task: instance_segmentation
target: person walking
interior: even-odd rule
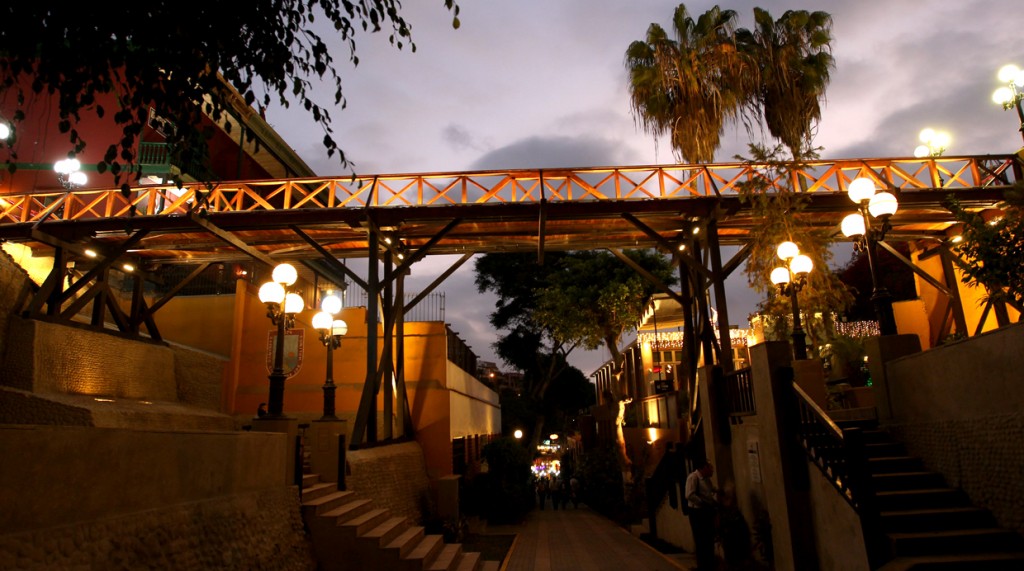
[[[536,488],[540,509],[544,511],[547,496],[548,494],[548,484],[546,476],[542,475],[537,480]]]
[[[715,496],[716,491],[710,479],[714,471],[712,464],[703,458],[693,464],[697,468],[687,477],[685,489],[688,517],[693,535],[698,566],[698,571],[714,571],[715,567],[714,542],[714,530],[716,509],[718,502]]]
[[[550,486],[550,491],[553,507],[554,510],[558,510],[563,500],[563,491],[562,482],[560,477],[553,477]]]

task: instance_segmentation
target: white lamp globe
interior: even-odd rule
[[[323,311],[333,315],[337,314],[341,310],[342,304],[341,299],[335,295],[328,295],[321,300],[321,308]]]
[[[287,314],[296,314],[301,312],[304,307],[304,301],[300,295],[295,293],[288,293],[285,298],[284,311]]]
[[[347,323],[343,320],[338,319],[333,321],[332,330],[332,335],[342,336],[347,334],[348,328]]]
[[[71,171],[68,167],[68,159],[62,159],[54,163],[54,171],[61,174],[65,174]]]
[[[520,429],[516,429],[514,432],[514,437],[517,439],[521,439],[523,435],[523,431]]]
[[[935,130],[930,128],[926,128],[921,130],[919,134],[919,140],[923,143],[928,144],[935,136]]]
[[[780,259],[785,260],[789,260],[799,255],[799,247],[793,241],[785,241],[780,244],[777,249],[777,254]]]
[[[297,271],[293,266],[287,263],[283,263],[276,266],[273,271],[272,276],[273,281],[281,284],[288,285],[294,284],[297,279]]]
[[[790,264],[790,269],[792,273],[798,276],[809,273],[813,268],[813,262],[809,256],[801,254],[793,258]]]
[[[1010,83],[1016,79],[1021,70],[1015,64],[1006,64],[998,70],[997,76],[999,80],[1004,83]]]
[[[0,138],[5,140],[10,137],[11,132],[10,128],[8,124],[4,122],[0,122]]]
[[[895,213],[898,208],[898,200],[894,195],[888,192],[880,192],[872,197],[869,203],[868,209],[870,214],[874,217],[889,216]]]
[[[841,229],[844,236],[849,237],[861,236],[865,234],[866,230],[865,224],[861,214],[850,214],[843,219],[841,223]]]
[[[782,285],[790,282],[790,273],[788,268],[784,267],[775,267],[770,274],[770,281],[776,285]]]
[[[1013,91],[1008,87],[1000,87],[995,90],[992,95],[992,101],[999,105],[1009,105],[1013,100]]]
[[[313,329],[325,331],[332,328],[333,318],[331,314],[324,311],[319,311],[313,317],[311,322]]]
[[[78,186],[82,186],[86,184],[87,180],[87,176],[83,171],[75,171],[71,172],[68,179],[71,184]]]
[[[918,145],[914,150],[914,156],[918,158],[923,158],[929,156],[931,153],[931,149],[926,145]]]
[[[285,298],[285,292],[284,288],[281,284],[274,282],[266,282],[260,287],[258,295],[261,302],[266,303],[271,303],[280,304]]]
[[[850,198],[853,202],[859,204],[865,200],[869,200],[876,192],[876,187],[874,181],[869,178],[863,177],[859,177],[851,182],[848,186],[847,191]]]

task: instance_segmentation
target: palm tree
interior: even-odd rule
[[[687,162],[704,163],[713,161],[715,152],[719,147],[725,121],[736,117],[751,96],[753,84],[745,54],[738,50],[734,37],[736,12],[714,6],[694,21],[683,3],[674,10],[672,25],[675,39],[670,38],[665,30],[655,22],[649,26],[645,40],[632,42],[626,51],[626,66],[629,72],[631,106],[639,123],[646,132],[655,135],[668,134],[673,150]]]
[[[759,83],[756,95],[748,104],[752,114],[761,116],[770,133],[790,150],[794,159],[800,159],[810,151],[814,132],[821,115],[820,105],[824,98],[834,60],[831,54],[831,16],[827,12],[786,11],[777,21],[764,9],[754,7],[755,27],[753,31],[742,29],[736,31],[737,44],[751,62],[755,62]]]

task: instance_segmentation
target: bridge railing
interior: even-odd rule
[[[143,215],[173,216],[186,214],[199,206],[210,212],[267,211],[284,209],[437,206],[488,204],[583,202],[614,200],[648,200],[736,195],[744,182],[761,179],[769,192],[792,187],[811,193],[842,193],[854,178],[865,176],[875,179],[879,187],[906,192],[940,189],[959,190],[1010,186],[1022,178],[1021,164],[1013,154],[957,157],[853,159],[807,162],[790,171],[786,181],[770,165],[743,163],[522,170],[410,174],[224,182],[210,188],[204,183],[187,183],[183,187],[147,185],[133,188],[125,195],[118,189],[50,190],[0,196],[0,224],[37,221],[43,217],[68,220]]]

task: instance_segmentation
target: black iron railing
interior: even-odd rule
[[[750,367],[723,374],[722,380],[724,385],[729,417],[736,417],[756,415],[756,405],[754,396],[752,374]]]
[[[799,416],[798,436],[803,449],[810,460],[859,515],[868,558],[872,569],[877,569],[882,563],[890,558],[885,539],[880,530],[879,515],[869,469],[863,431],[859,427],[841,428],[794,382],[793,384]]]

